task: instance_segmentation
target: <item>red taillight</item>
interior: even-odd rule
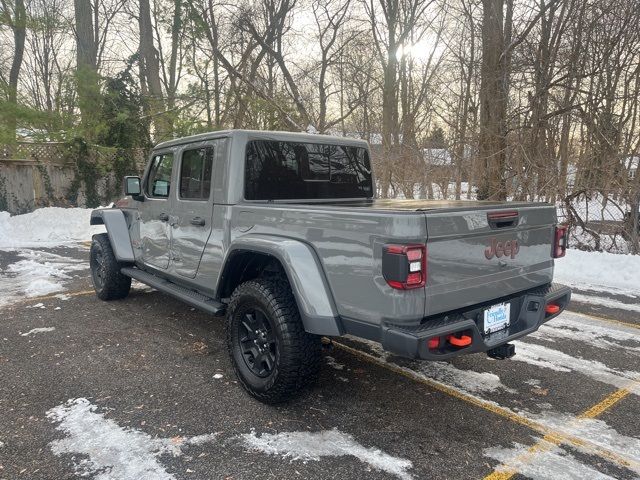
[[[383,252],[382,267],[383,275],[389,286],[395,289],[411,289],[423,287],[426,283],[426,247],[423,245],[385,245]]]
[[[568,243],[568,227],[565,225],[555,227],[554,241],[552,253],[553,258],[560,258],[565,256]]]
[[[418,248],[416,248],[408,249],[406,252],[407,258],[410,262],[417,261],[421,260],[422,256],[422,247]]]
[[[429,339],[428,338],[427,345],[429,349],[437,349],[439,346],[440,342],[440,338],[438,337],[434,337]]]

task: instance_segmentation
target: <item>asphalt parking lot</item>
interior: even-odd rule
[[[318,384],[302,399],[274,408],[249,398],[235,380],[225,349],[222,319],[196,311],[167,296],[136,283],[128,299],[106,303],[93,296],[88,272],[79,261],[88,255],[83,249],[59,248],[48,252],[76,264],[64,280],[64,293],[27,298],[13,292],[0,309],[0,479],[65,479],[83,476],[100,479],[279,479],[310,478],[327,479],[578,478],[582,479],[637,478],[640,474],[640,314],[578,304],[529,338],[518,342],[513,360],[494,361],[483,355],[471,355],[446,363],[414,362],[386,355],[377,346],[342,337],[325,346],[325,364]],[[0,269],[19,260],[20,252],[0,252]]]

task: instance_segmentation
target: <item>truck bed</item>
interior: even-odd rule
[[[363,200],[245,203],[234,208],[241,210],[239,217],[241,225],[255,225],[251,231],[297,237],[304,240],[314,248],[324,269],[342,315],[376,323],[384,322],[388,309],[397,319],[399,310],[408,323],[439,314],[491,301],[544,285],[552,282],[553,266],[551,247],[556,216],[555,208],[550,204],[513,202],[370,199]],[[381,272],[382,247],[386,244],[402,244],[423,242],[427,249],[427,282],[421,293],[422,302],[415,296],[420,292],[412,291],[398,292],[388,291]],[[508,255],[486,257],[492,245],[506,244],[518,246]],[[516,214],[514,222],[490,222],[490,216],[505,213]],[[371,290],[380,290],[381,296],[371,296]]]

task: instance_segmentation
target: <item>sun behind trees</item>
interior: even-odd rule
[[[88,142],[128,148],[133,139],[114,140],[113,130],[136,132],[135,148],[177,136],[225,128],[243,128],[308,131],[361,137],[373,144],[379,196],[437,196],[560,200],[577,191],[596,192],[636,208],[640,184],[636,172],[640,136],[640,11],[635,3],[622,0],[536,0],[253,0],[230,4],[213,0],[73,0],[3,0],[0,12],[0,67],[2,143],[36,139],[68,141],[79,136]],[[444,133],[443,159],[434,167],[428,138],[439,129]],[[114,80],[127,76],[123,103],[116,109],[108,98],[114,95]]]

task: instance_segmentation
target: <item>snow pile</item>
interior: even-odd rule
[[[47,246],[48,247],[90,240],[93,234],[105,231],[103,226],[89,226],[91,209],[48,207],[39,209],[27,214],[12,216],[7,212],[0,212],[0,248]]]
[[[625,255],[602,252],[591,252],[569,249],[565,257],[555,261],[554,281],[576,288],[635,296],[640,295],[640,255]]]
[[[4,270],[0,269],[0,290],[2,294],[0,298],[0,306],[6,305],[19,301],[25,297],[30,298],[65,291],[64,283],[72,278],[71,272],[88,269],[88,264],[86,260],[70,258],[51,253],[31,250],[19,250],[18,255],[24,259],[11,264]]]

